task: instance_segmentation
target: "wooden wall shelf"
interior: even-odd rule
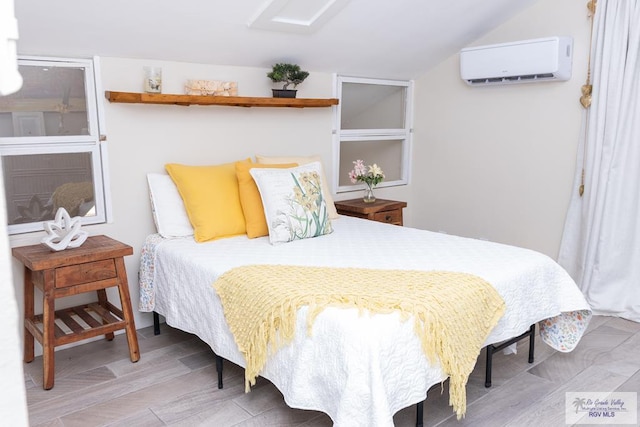
[[[193,105],[214,105],[248,107],[289,107],[296,108],[329,107],[333,105],[337,105],[339,101],[335,98],[321,99],[299,98],[284,98],[250,97],[205,96],[164,94],[134,93],[127,92],[105,91],[105,98],[111,102],[124,103],[161,104],[186,106]]]

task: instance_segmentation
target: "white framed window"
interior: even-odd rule
[[[106,161],[106,143],[104,139],[104,124],[97,69],[97,59],[76,59],[29,57],[18,57],[18,67],[23,79],[23,87],[14,94],[0,98],[0,163],[4,181],[9,235],[43,230],[43,222],[54,219],[57,209],[63,207],[73,216],[80,216],[82,224],[105,223],[110,217],[110,205]]]
[[[336,96],[340,101],[335,109],[334,124],[334,175],[335,191],[339,193],[362,189],[364,184],[352,184],[348,176],[355,160],[361,159],[368,165],[376,163],[382,168],[385,174],[385,180],[378,187],[405,185],[409,183],[412,136],[413,101],[413,81],[403,81],[339,76],[335,77]]]

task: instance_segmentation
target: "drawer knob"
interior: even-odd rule
[[[392,217],[391,215],[386,215],[385,218],[386,221],[391,221]]]

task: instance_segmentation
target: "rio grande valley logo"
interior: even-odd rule
[[[566,405],[565,416],[567,424],[626,424],[637,425],[637,392],[567,392],[565,400]]]

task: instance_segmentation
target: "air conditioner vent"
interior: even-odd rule
[[[526,40],[515,42],[461,49],[460,62],[461,77],[468,85],[487,85],[525,83],[547,81],[559,81],[568,80],[571,76],[571,51],[572,39],[568,37],[552,37],[540,39]]]

